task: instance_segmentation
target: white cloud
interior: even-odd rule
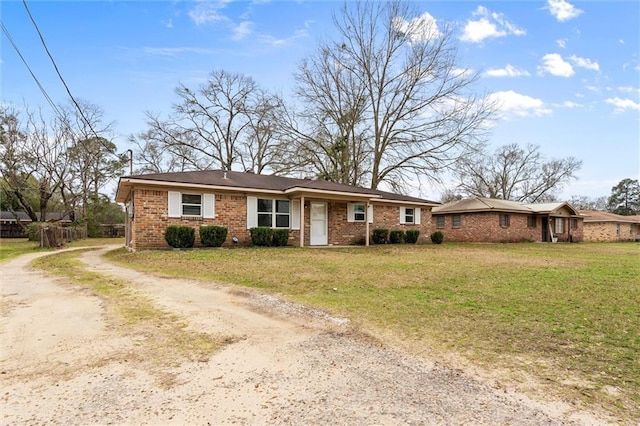
[[[298,39],[304,38],[308,37],[308,31],[305,27],[304,29],[296,30],[292,36],[286,38],[280,39],[274,37],[270,35],[262,35],[257,38],[261,43],[270,45],[275,46],[282,46],[287,45]]]
[[[565,48],[567,43],[567,39],[558,39],[557,41],[556,39],[556,43],[560,48],[564,49]]]
[[[583,106],[584,105],[571,101],[566,101],[559,105],[565,108],[578,108]]]
[[[526,116],[540,116],[550,114],[552,111],[544,105],[542,100],[523,95],[510,90],[511,91],[502,91],[493,93],[489,95],[489,99],[497,103],[499,108],[505,113],[523,117]]]
[[[622,113],[628,110],[635,110],[640,111],[640,103],[634,101],[630,99],[624,99],[616,97],[614,98],[609,98],[605,100],[605,103],[610,104],[614,106],[614,113]]]
[[[508,63],[505,68],[497,69],[490,69],[485,72],[484,75],[490,77],[513,77],[530,76],[530,73],[528,71],[519,69],[515,67]]]
[[[565,22],[574,18],[578,16],[583,13],[583,11],[574,7],[573,5],[568,2],[564,0],[548,0],[547,4],[551,14],[560,22]]]
[[[631,86],[621,86],[617,88],[617,90],[623,93],[630,93],[635,94],[640,96],[640,88]]]
[[[172,19],[169,19],[169,21],[164,22],[165,27],[171,29],[173,28],[173,23]]]
[[[491,12],[483,6],[479,6],[472,14],[479,18],[475,20],[468,20],[464,28],[463,33],[460,38],[461,41],[475,43],[479,43],[488,38],[503,37],[510,35],[514,35],[518,36],[525,35],[526,31],[505,20],[502,13]]]
[[[425,42],[440,37],[441,34],[438,28],[436,19],[428,13],[425,13],[419,17],[415,18],[410,22],[406,21],[403,17],[397,17],[393,19],[393,25],[396,30],[404,34],[408,35],[411,40],[415,42]]]
[[[249,21],[244,21],[238,25],[233,28],[233,33],[232,40],[241,40],[249,36],[253,31],[253,23]]]
[[[221,0],[223,1],[207,2],[202,2],[197,4],[194,8],[189,11],[188,16],[198,25],[202,25],[213,22],[227,22],[228,18],[219,11],[225,7],[228,0]]]
[[[558,54],[547,54],[542,57],[543,65],[538,66],[538,73],[542,75],[547,74],[547,73],[556,76],[568,78],[574,75],[574,70],[570,63],[564,61],[562,57]]]
[[[575,65],[579,67],[596,71],[600,71],[599,65],[597,62],[593,62],[590,60],[592,59],[579,57],[575,55],[573,55],[569,57],[569,58]]]

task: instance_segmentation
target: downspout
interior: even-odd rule
[[[300,242],[299,240],[300,247],[304,247],[304,231],[305,227],[304,216],[305,218],[304,209],[304,202],[305,204],[304,196],[302,196],[300,202],[300,231],[299,236]]]
[[[370,205],[369,201],[367,201],[365,209],[365,245],[367,248],[370,244],[369,239],[370,228],[369,230],[369,213],[368,215]]]

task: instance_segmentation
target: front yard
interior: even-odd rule
[[[346,316],[380,339],[417,353],[421,352],[447,359],[468,360],[490,371],[499,371],[500,380],[526,390],[533,377],[532,392],[540,395],[553,394],[596,408],[602,408],[627,421],[640,418],[640,280],[640,245],[630,244],[553,244],[381,246],[367,248],[299,249],[221,249],[178,251],[148,251],[129,253],[123,249],[110,253],[110,259],[129,267],[173,276],[202,278],[263,289],[289,299],[325,309],[337,316]]]

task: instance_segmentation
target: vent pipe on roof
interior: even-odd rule
[[[227,179],[227,173],[225,170],[223,174],[223,179]]]

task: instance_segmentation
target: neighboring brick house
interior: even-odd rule
[[[608,212],[585,210],[579,212],[584,218],[584,241],[637,241],[640,237],[640,217],[636,216],[623,216]]]
[[[131,249],[152,249],[169,247],[164,239],[165,228],[170,225],[187,225],[196,228],[196,247],[199,243],[198,228],[202,225],[216,225],[228,227],[226,246],[233,245],[234,236],[240,245],[251,245],[249,228],[260,226],[289,229],[289,245],[310,246],[345,245],[358,244],[369,245],[370,234],[374,228],[402,229],[420,229],[419,243],[428,241],[431,228],[431,208],[439,204],[428,200],[381,191],[323,181],[217,170],[137,175],[120,178],[115,201],[126,205],[126,246]]]
[[[504,200],[476,197],[452,202],[432,209],[432,226],[434,230],[443,232],[446,241],[461,242],[489,242],[493,243],[512,242],[578,242],[583,240],[583,219],[571,205],[565,202],[537,204],[533,204]]]

